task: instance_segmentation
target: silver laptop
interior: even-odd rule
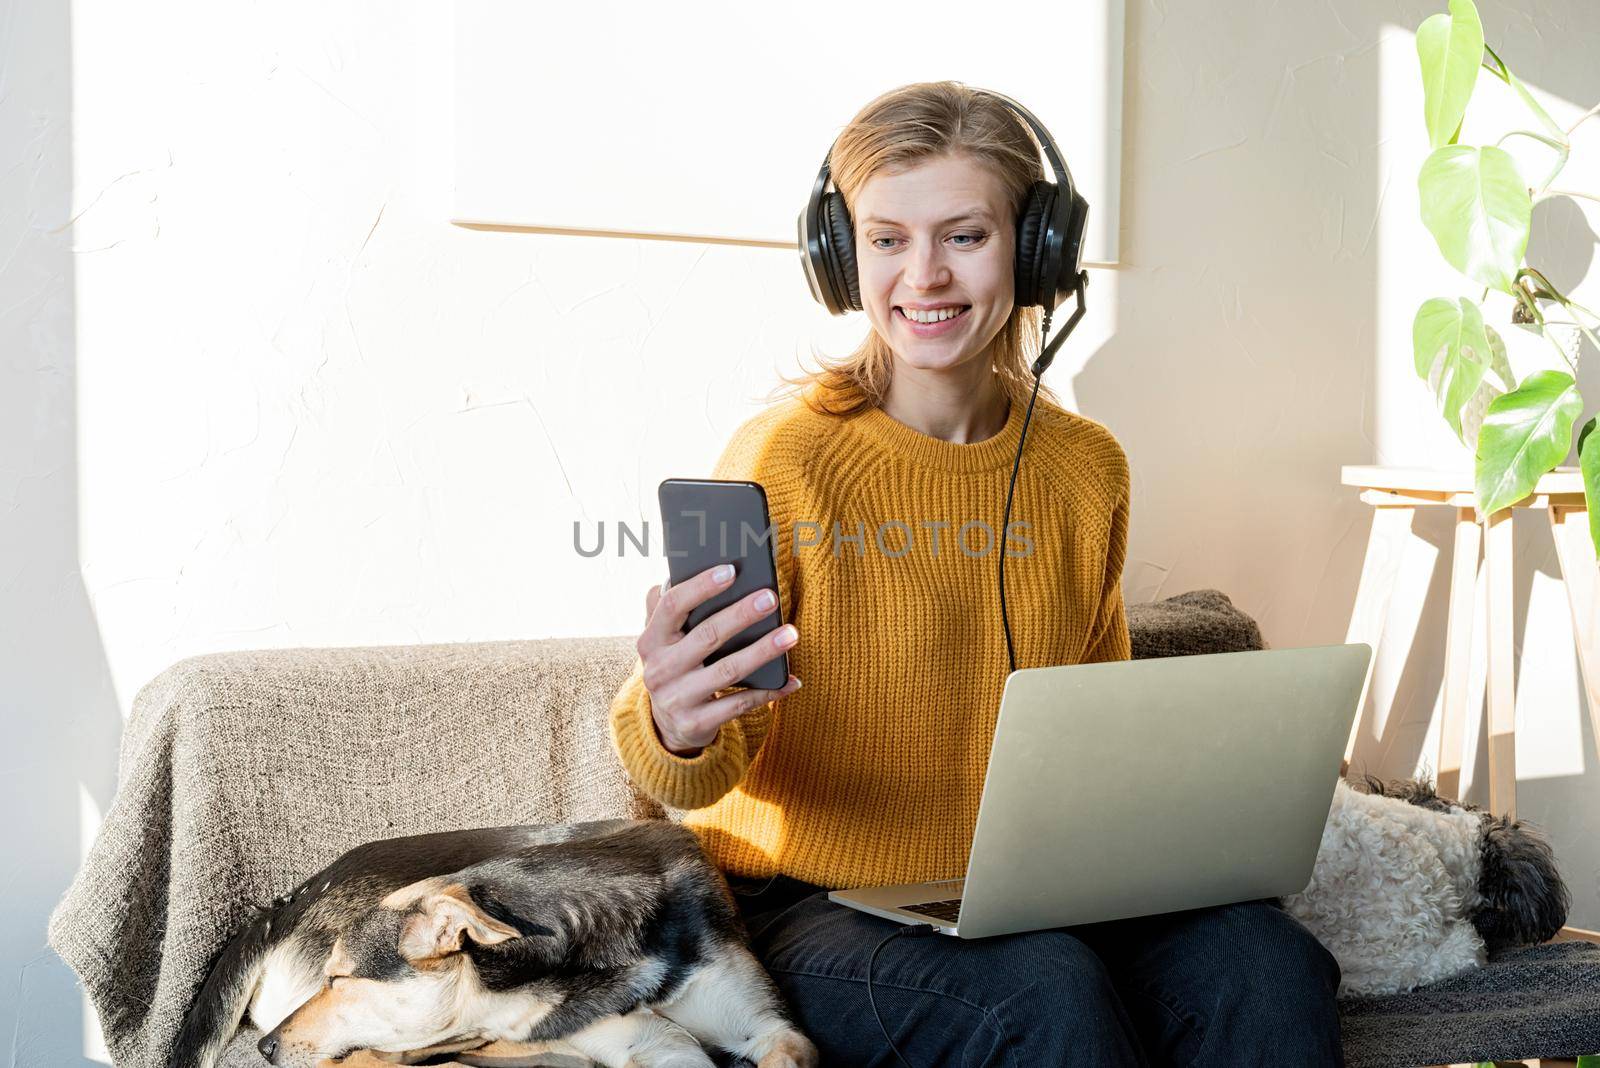
[[[1170,912],[1297,893],[1308,885],[1364,683],[1371,645],[1352,643],[1293,649],[1271,649],[1020,669],[1010,674],[1004,687],[965,879],[830,891],[830,900],[899,922],[934,924],[941,934],[974,938]]]

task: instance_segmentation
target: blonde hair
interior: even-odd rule
[[[1023,120],[999,99],[953,80],[907,84],[882,94],[863,107],[840,134],[828,157],[832,181],[854,218],[856,199],[868,180],[883,170],[897,171],[946,155],[967,156],[1000,178],[1010,209],[1013,228],[1033,182],[1045,178],[1039,147]],[[873,326],[860,346],[844,357],[832,358],[811,350],[820,367],[794,378],[780,373],[783,382],[768,395],[768,401],[798,394],[815,413],[844,415],[883,404],[894,368],[892,348]],[[1000,387],[1013,403],[1027,403],[1035,385],[1030,366],[1041,350],[1041,306],[1017,307],[990,344],[991,363]],[[1039,392],[1059,404],[1055,395],[1041,383]]]

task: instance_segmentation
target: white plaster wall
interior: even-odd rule
[[[138,688],[175,659],[213,649],[634,633],[659,559],[576,556],[571,522],[650,518],[659,478],[702,470],[782,368],[813,343],[838,350],[862,328],[811,305],[793,251],[467,231],[445,226],[447,19],[434,4],[143,5],[0,2],[0,681],[5,914],[0,919],[0,1064],[69,1066],[98,1055],[71,973],[43,946],[43,926],[114,791],[118,734]],[[1422,135],[1407,29],[1441,4],[1352,3],[1129,5],[1121,271],[1094,277],[1091,315],[1049,374],[1055,388],[1117,433],[1129,451],[1136,486],[1126,593],[1131,602],[1217,586],[1258,619],[1275,647],[1343,640],[1369,513],[1337,480],[1341,463],[1462,463],[1409,368],[1409,321],[1418,300],[1454,283],[1415,220],[1414,174]],[[1521,812],[1551,828],[1575,889],[1574,923],[1600,927],[1600,780],[1541,516],[1517,529]],[[1372,691],[1382,737],[1364,743],[1360,758],[1390,775],[1429,760],[1443,621],[1447,523],[1425,515]],[[1576,0],[1485,10],[1491,41],[1563,117],[1600,99],[1591,63],[1600,16]],[[1561,242],[1585,217],[1567,207],[1541,218],[1542,237],[1572,285],[1589,273],[1590,255]]]

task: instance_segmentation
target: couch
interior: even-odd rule
[[[614,759],[607,731],[608,703],[634,664],[634,635],[604,637],[215,653],[190,657],[171,666],[139,690],[120,745],[118,790],[85,864],[50,919],[49,943],[78,974],[95,1006],[117,1068],[161,1066],[212,957],[254,906],[265,904],[354,845],[373,839],[456,828],[616,817],[678,818],[637,793]],[[1600,1052],[1600,945],[1565,941],[1505,952],[1484,969],[1407,995],[1340,1002],[1350,1068],[1375,1068]],[[1127,608],[1135,658],[1263,648],[1258,627],[1217,590],[1200,590]],[[228,1047],[227,1068],[261,1065],[248,1028]]]

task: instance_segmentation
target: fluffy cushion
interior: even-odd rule
[[[1223,591],[1208,588],[1186,592],[1158,601],[1126,605],[1133,659],[1256,650],[1267,648],[1255,620],[1235,606]]]

